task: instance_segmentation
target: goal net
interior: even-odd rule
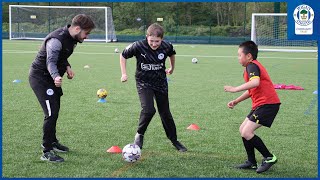
[[[24,39],[39,40],[43,40],[46,36],[48,34],[56,29],[66,26],[67,24],[71,24],[72,18],[78,14],[85,14],[91,16],[96,26],[97,27],[91,31],[89,38],[85,41],[97,41],[110,42],[117,41],[114,24],[113,23],[112,11],[110,7],[95,7],[73,6],[41,6],[19,5],[9,5],[9,36],[10,40],[15,39]]]
[[[259,46],[259,50],[264,51],[273,51],[294,52],[317,52],[317,41],[297,40],[288,40],[287,35],[287,13],[253,13],[252,16],[251,39],[253,41]]]

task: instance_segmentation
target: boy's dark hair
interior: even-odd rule
[[[243,53],[245,54],[249,54],[249,52],[252,56],[253,60],[256,60],[258,55],[258,46],[254,43],[256,42],[250,41],[246,41],[242,43],[239,45],[240,46],[238,47],[243,49]]]
[[[154,23],[150,25],[147,30],[147,36],[153,36],[163,38],[164,34],[164,30],[162,26],[161,27],[158,23]]]
[[[79,14],[75,16],[72,20],[72,21],[71,25],[74,26],[79,26],[81,29],[86,30],[91,30],[95,28],[95,25],[93,21],[90,16],[83,14]]]

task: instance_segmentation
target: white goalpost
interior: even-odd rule
[[[297,40],[288,40],[287,35],[287,13],[252,13],[251,36],[251,40],[255,42],[259,47],[259,51],[268,51],[289,52],[317,52],[317,41]]]
[[[117,41],[114,24],[113,23],[112,11],[110,7],[98,7],[70,6],[43,6],[21,5],[9,5],[9,40],[19,39],[42,40],[46,37],[46,35],[58,28],[63,27],[71,23],[73,17],[78,14],[85,14],[91,16],[96,26],[96,28],[90,33],[89,38],[84,41],[93,41],[110,42]]]

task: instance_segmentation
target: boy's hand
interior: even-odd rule
[[[128,78],[126,74],[123,74],[121,78],[121,82],[126,82]]]
[[[236,107],[237,103],[235,100],[230,101],[227,105],[229,107],[227,108],[233,109],[235,105]]]
[[[169,68],[165,70],[166,74],[171,75],[173,73],[173,69],[171,68]]]
[[[224,86],[224,91],[227,92],[233,92],[231,93],[236,92],[236,87],[230,86]]]

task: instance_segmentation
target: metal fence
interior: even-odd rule
[[[14,4],[56,6],[107,6],[112,8],[113,21],[115,26],[116,35],[119,42],[129,42],[141,39],[145,37],[147,27],[154,22],[161,24],[165,30],[165,38],[175,43],[190,43],[213,44],[239,44],[239,42],[250,39],[251,25],[251,14],[255,12],[275,12],[286,11],[286,3],[262,2],[252,2],[248,3],[244,2],[199,2],[195,3],[179,2],[118,2],[88,3],[51,3],[16,3]],[[3,22],[6,22],[6,6],[13,3],[3,3]],[[3,38],[8,37],[7,32],[2,33]]]

